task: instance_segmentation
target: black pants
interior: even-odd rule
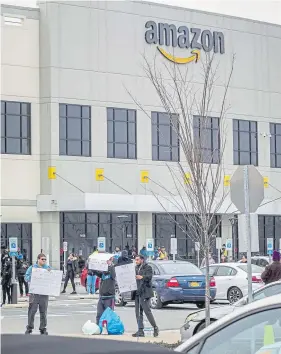
[[[75,291],[74,273],[73,271],[67,271],[65,279],[64,288],[65,291],[69,280],[69,279],[71,280],[71,284],[72,284],[73,291]]]
[[[8,298],[8,302],[10,305],[11,301],[11,283],[9,282],[4,281],[4,283],[2,279],[3,284],[2,282],[2,286],[3,302],[4,305],[6,302],[6,298]]]
[[[99,322],[102,315],[106,308],[110,307],[113,311],[114,310],[115,300],[114,296],[113,298],[99,298],[98,305],[97,304],[97,309],[96,324],[99,325]]]
[[[47,312],[49,296],[47,295],[30,294],[29,299],[28,318],[28,322],[27,329],[31,331],[34,329],[34,321],[35,315],[39,306],[40,320],[40,325],[39,329],[40,331],[44,331],[46,329],[47,325]]]
[[[23,275],[19,275],[18,277],[20,292],[21,297],[23,294],[23,284],[25,287],[25,293],[27,296],[28,292],[28,284],[25,280]]]
[[[139,330],[143,330],[144,329],[143,316],[143,312],[144,312],[148,320],[153,328],[157,327],[154,317],[151,311],[150,304],[150,299],[146,299],[137,295],[136,294],[135,303],[135,310],[138,327]]]

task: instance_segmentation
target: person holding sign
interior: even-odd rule
[[[153,295],[152,286],[152,277],[153,273],[152,271],[152,267],[146,263],[143,255],[138,255],[135,260],[136,264],[136,271],[137,289],[134,294],[135,300],[135,309],[136,317],[138,325],[138,331],[131,336],[136,337],[144,337],[143,311],[151,325],[154,329],[154,337],[157,337],[159,334],[159,330],[157,326],[153,315],[151,311],[150,304],[150,299]]]
[[[49,296],[47,295],[42,295],[30,293],[29,299],[28,318],[28,323],[25,334],[31,334],[34,327],[34,319],[39,305],[40,319],[40,325],[39,330],[42,335],[49,335],[46,329],[47,325],[47,312]],[[25,281],[29,283],[31,281],[32,273],[32,269],[39,268],[46,269],[47,271],[51,271],[51,267],[46,264],[46,256],[42,253],[37,256],[37,263],[32,266],[30,266],[26,272],[25,277]]]

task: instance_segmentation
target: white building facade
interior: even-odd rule
[[[41,250],[48,253],[53,266],[60,267],[63,241],[68,242],[68,250],[86,257],[97,243],[97,237],[106,236],[106,248],[111,251],[116,247],[136,246],[140,249],[149,238],[155,238],[155,245],[168,247],[171,234],[178,238],[179,254],[191,260],[195,258],[194,243],[179,231],[166,213],[178,214],[176,208],[167,200],[164,210],[153,194],[168,197],[163,185],[170,191],[175,190],[173,179],[167,168],[167,163],[176,166],[178,157],[183,162],[183,153],[167,154],[168,146],[163,147],[153,135],[155,131],[148,116],[136,105],[133,96],[150,116],[154,114],[161,121],[163,108],[143,69],[143,55],[151,60],[157,55],[162,62],[168,61],[157,51],[158,46],[179,57],[184,57],[197,44],[191,38],[198,35],[199,50],[204,51],[213,40],[217,45],[209,49],[215,51],[219,64],[219,80],[215,90],[218,101],[229,72],[233,53],[236,59],[228,97],[230,107],[227,112],[227,142],[224,160],[227,175],[232,175],[239,164],[254,164],[269,182],[263,204],[252,217],[252,233],[255,240],[255,251],[266,254],[266,238],[273,237],[277,249],[281,235],[281,188],[280,180],[281,162],[281,26],[214,14],[144,2],[58,1],[39,3],[39,8],[35,9],[1,5],[1,73],[1,221],[2,247],[6,247],[8,238],[18,236],[20,248],[34,261]],[[156,42],[151,34],[145,35],[148,30],[152,31],[154,25],[167,24],[184,34],[189,30],[189,43],[173,46],[173,28],[162,29],[171,40],[170,47],[158,32]],[[224,240],[235,237],[234,247],[238,253],[239,246],[237,238],[240,223],[228,221],[234,217],[223,213],[219,235]],[[195,85],[202,83],[200,60],[189,64]],[[220,106],[214,101],[212,116],[218,118]],[[149,183],[140,182],[143,171],[149,175]]]

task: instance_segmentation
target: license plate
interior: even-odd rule
[[[199,287],[199,283],[197,282],[191,282],[190,285],[190,287]]]

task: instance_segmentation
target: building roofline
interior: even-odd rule
[[[145,4],[155,6],[177,9],[188,11],[196,12],[209,15],[231,18],[231,19],[242,20],[249,22],[260,24],[268,25],[276,27],[281,28],[281,25],[279,24],[263,21],[247,18],[235,16],[219,13],[201,10],[196,9],[186,8],[181,6],[177,6],[155,2],[148,1],[144,0],[145,1],[135,0],[130,0],[133,2],[141,4]]]
[[[39,7],[27,7],[15,5],[7,4],[1,4],[1,9],[3,8],[12,9],[25,10],[38,12],[40,11]]]

